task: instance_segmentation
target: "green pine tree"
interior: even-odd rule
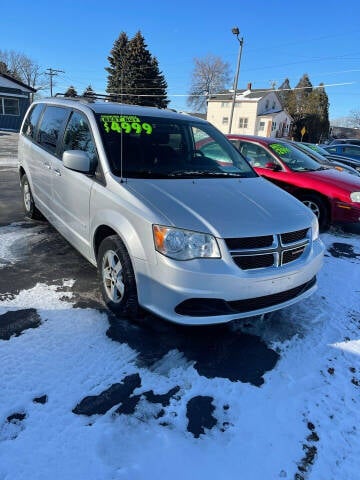
[[[70,86],[64,94],[65,97],[77,97],[78,94],[77,93],[76,88],[75,90],[74,86]]]
[[[5,75],[11,76],[11,72],[8,68],[5,62],[1,61],[0,62],[0,73],[7,74]]]
[[[330,127],[329,118],[329,102],[328,97],[325,91],[324,85],[322,82],[318,87],[314,89],[309,97],[309,108],[311,112],[310,114],[315,117],[315,120],[311,132],[312,141],[317,142],[322,140],[328,138],[329,131]]]
[[[119,100],[125,103],[130,103],[130,97],[123,94],[128,88],[127,80],[128,78],[128,46],[129,40],[127,35],[125,32],[121,32],[117,40],[116,40],[108,58],[110,66],[105,69],[108,73],[107,93],[114,95],[115,100]]]
[[[95,93],[90,84],[84,91],[82,95],[84,97],[94,97],[95,95]]]
[[[288,112],[289,110],[292,102],[293,90],[291,89],[290,82],[288,78],[286,78],[282,84],[280,86],[277,93],[280,101],[284,109],[285,108]]]
[[[301,78],[296,86],[294,90],[287,90],[291,87],[287,78],[280,87],[278,93],[284,108],[291,116],[293,120],[291,136],[298,141],[300,140],[312,142],[317,142],[322,138],[327,138],[329,129],[329,101],[322,83],[318,88],[314,88],[307,74],[304,74]],[[305,135],[300,134],[304,126],[306,130]]]
[[[156,58],[152,56],[148,49],[143,36],[140,31],[130,41],[123,31],[116,41],[109,57],[108,58],[111,67],[106,68],[109,74],[108,79],[107,92],[114,95],[124,103],[166,108],[169,102],[167,99],[167,84],[164,77],[159,69],[158,62]]]

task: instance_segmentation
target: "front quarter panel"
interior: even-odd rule
[[[135,258],[149,262],[156,263],[155,253],[152,234],[152,224],[159,220],[150,211],[135,198],[131,202],[133,195],[128,190],[121,185],[115,186],[116,192],[112,192],[111,189],[105,188],[101,184],[96,184],[92,191],[90,206],[91,232],[92,244],[92,261],[96,264],[95,246],[94,242],[97,229],[103,226],[109,227],[117,233],[124,243],[129,253],[130,257]]]

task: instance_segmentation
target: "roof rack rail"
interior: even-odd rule
[[[93,92],[85,95],[67,96],[66,93],[59,92],[54,95],[56,97],[63,97],[70,100],[79,101],[86,101],[91,102],[97,100],[102,100],[112,102],[121,102],[123,95],[124,94],[107,93],[109,94],[101,94]]]
[[[126,94],[118,94],[114,93],[104,94],[92,93],[85,95],[68,96],[66,93],[59,92],[54,95],[54,97],[62,97],[63,99],[77,101],[82,102],[93,103],[97,100],[102,100],[106,102],[113,102],[122,104],[122,97]],[[178,113],[176,109],[151,106],[139,105],[134,103],[130,105],[138,106],[157,108],[161,110],[166,110]],[[183,113],[185,112],[180,112]]]

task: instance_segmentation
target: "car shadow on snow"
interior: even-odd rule
[[[138,352],[137,362],[139,366],[162,372],[166,372],[175,367],[180,363],[192,364],[199,374],[208,378],[226,378],[233,382],[238,381],[250,383],[256,386],[260,386],[264,383],[263,374],[274,368],[280,355],[265,344],[259,336],[234,330],[231,324],[195,327],[183,326],[166,322],[153,315],[149,315],[135,323],[119,319],[108,313],[110,327],[107,334],[111,339],[121,343],[125,343]]]

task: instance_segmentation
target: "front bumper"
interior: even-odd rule
[[[159,316],[176,323],[188,325],[201,325],[223,323],[236,319],[259,315],[265,313],[289,306],[311,295],[317,289],[315,277],[322,266],[324,247],[319,238],[309,246],[307,251],[300,259],[280,267],[263,268],[245,271],[238,267],[230,257],[218,259],[200,259],[180,262],[169,259],[158,253],[156,265],[150,265],[142,260],[135,259],[139,300],[141,305]]]
[[[347,203],[339,201],[336,201],[333,208],[333,221],[341,223],[355,223],[360,222],[360,203]]]

